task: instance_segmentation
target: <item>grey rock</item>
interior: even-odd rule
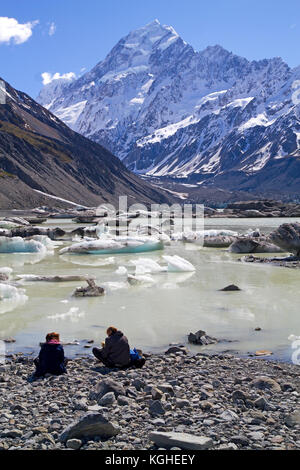
[[[210,449],[213,445],[213,441],[211,438],[203,436],[197,436],[190,434],[185,433],[169,432],[151,432],[149,437],[156,445],[160,447],[167,448],[177,447],[181,449],[192,450],[203,450]]]
[[[166,354],[174,354],[178,352],[180,352],[186,355],[187,353],[186,348],[177,346],[172,346],[166,350],[165,353]]]
[[[114,392],[107,392],[99,401],[98,399],[98,404],[101,406],[108,406],[113,404],[117,401],[116,400]]]
[[[155,400],[161,400],[161,399],[163,396],[163,392],[156,387],[152,387],[151,391],[151,395],[154,401]]]
[[[109,379],[104,379],[99,383],[96,386],[95,391],[90,394],[90,398],[99,401],[105,394],[109,392],[113,392],[114,393],[116,398],[120,395],[125,395],[126,393],[124,388],[122,384],[113,380],[108,378]]]
[[[278,392],[282,391],[280,386],[276,381],[269,377],[263,376],[261,376],[256,378],[252,381],[250,385],[254,388],[256,388],[262,390],[269,390],[273,392]]]
[[[219,290],[222,291],[226,292],[230,291],[228,292],[237,291],[241,291],[241,289],[237,286],[233,284],[229,285]]]
[[[63,432],[59,438],[61,442],[67,442],[69,439],[87,437],[93,437],[97,436],[100,437],[107,438],[115,436],[119,433],[119,428],[113,423],[107,420],[102,414],[98,413],[88,412],[83,416],[79,418],[69,425]]]
[[[145,382],[142,380],[137,378],[137,379],[134,380],[132,384],[138,391],[142,390],[145,386]]]
[[[245,436],[241,435],[235,435],[237,436],[233,436],[230,438],[233,443],[243,446],[247,446],[249,442],[249,441]]]
[[[130,404],[130,399],[127,398],[127,397],[120,395],[119,395],[117,399],[117,402],[119,406],[126,406]]]
[[[165,414],[165,410],[161,402],[157,400],[156,400],[152,402],[149,407],[149,412],[150,414],[155,416],[156,415],[161,415]]]
[[[66,443],[66,447],[74,450],[78,450],[82,445],[82,441],[79,439],[69,439]]]
[[[220,418],[226,421],[237,421],[239,418],[237,414],[231,410],[225,410],[220,416]]]
[[[218,341],[216,338],[208,336],[205,331],[201,330],[200,330],[195,333],[190,333],[188,336],[188,341],[193,344],[202,345],[214,344],[218,342]]]
[[[290,427],[294,427],[295,426],[300,425],[300,411],[295,411],[289,415],[288,414],[285,418],[285,424]]]
[[[247,401],[249,398],[249,396],[245,394],[242,390],[236,390],[232,393],[232,397],[233,401],[241,400],[243,401]]]
[[[174,395],[174,390],[173,386],[167,383],[162,383],[157,385],[157,388],[164,393],[167,393],[172,396]]]

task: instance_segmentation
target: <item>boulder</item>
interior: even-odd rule
[[[272,242],[286,252],[293,253],[295,256],[300,257],[300,223],[292,223],[290,224],[283,224],[276,230],[271,233],[269,237]]]
[[[210,448],[214,445],[212,439],[205,436],[196,436],[191,434],[175,432],[151,432],[149,437],[151,441],[155,443],[159,447],[168,448],[177,447],[181,449],[192,450],[205,450]]]
[[[263,390],[270,390],[274,392],[281,392],[281,388],[279,384],[276,381],[269,377],[263,376],[261,376],[256,378],[251,382],[251,386],[258,389]]]
[[[180,346],[172,345],[165,351],[165,354],[170,354],[183,353],[185,356],[187,353],[187,351],[185,347],[184,346]]]
[[[113,392],[116,398],[121,395],[125,396],[126,394],[125,390],[121,383],[116,382],[113,380],[108,378],[103,380],[99,383],[96,386],[96,387],[95,391],[90,393],[90,398],[95,400],[98,401],[105,395],[110,392]]]
[[[89,286],[85,287],[80,287],[75,290],[73,294],[74,297],[96,297],[101,296],[105,294],[105,289],[101,287],[96,285],[94,280],[92,279],[85,279]]]
[[[218,341],[216,338],[208,336],[205,331],[201,330],[200,330],[195,333],[190,333],[188,336],[188,341],[193,344],[201,345],[205,345],[214,344],[218,342]]]
[[[113,423],[107,420],[102,414],[98,413],[88,412],[72,423],[63,431],[59,438],[60,442],[66,442],[74,438],[79,439],[85,437],[92,437],[99,436],[97,437],[107,438],[115,436],[119,433],[119,428]]]
[[[265,239],[245,237],[240,237],[234,241],[229,247],[229,251],[233,253],[278,253],[282,252],[281,248],[271,243]]]
[[[299,427],[300,423],[300,411],[295,411],[289,415],[288,414],[285,418],[285,424],[289,427],[293,427],[298,425]]]

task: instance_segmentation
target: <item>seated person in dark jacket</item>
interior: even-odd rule
[[[93,348],[93,352],[94,356],[102,362],[105,366],[110,367],[124,367],[130,365],[130,348],[126,336],[120,331],[116,327],[110,326],[107,330],[107,337],[104,344],[102,348]]]
[[[54,332],[47,334],[46,339],[46,343],[42,344],[40,352],[38,357],[34,361],[36,368],[35,376],[39,377],[43,376],[48,373],[55,375],[60,375],[66,372],[66,366],[67,360],[64,355],[64,351],[63,347],[60,342],[59,334]]]

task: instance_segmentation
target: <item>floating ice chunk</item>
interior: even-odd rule
[[[177,255],[172,256],[166,255],[162,257],[168,264],[168,271],[171,272],[190,272],[195,271],[195,267],[188,261],[181,257]]]
[[[17,307],[24,304],[29,298],[25,295],[25,290],[21,289],[17,289],[16,287],[6,284],[0,283],[0,314],[2,314],[13,310]]]
[[[47,250],[45,246],[39,241],[33,240],[27,240],[20,237],[11,237],[13,238],[5,237],[0,237],[0,253],[45,253]]]
[[[73,322],[77,322],[79,318],[86,316],[84,311],[80,312],[78,307],[72,307],[68,312],[64,313],[59,313],[52,315],[47,316],[48,319],[57,320],[67,319],[69,321]]]
[[[44,235],[35,235],[31,237],[31,239],[41,243],[42,245],[46,247],[47,250],[52,251],[56,246],[60,245],[60,242],[56,242],[51,240],[48,236]]]
[[[60,254],[68,253],[89,254],[108,254],[131,253],[136,253],[145,252],[162,249],[163,245],[162,241],[154,237],[128,237],[118,237],[112,238],[104,237],[100,239],[91,241],[85,241],[71,245],[72,246],[60,250]]]
[[[288,340],[293,342],[296,341],[300,340],[300,336],[297,336],[293,334],[291,334],[288,338]]]
[[[128,287],[128,283],[126,282],[104,282],[103,285],[105,288],[105,290],[113,290],[111,291],[122,289],[127,289]]]
[[[128,283],[133,286],[138,285],[147,285],[151,286],[157,283],[157,281],[152,278],[153,277],[148,274],[141,274],[137,275],[128,275]]]
[[[105,268],[110,266],[114,266],[116,263],[116,261],[114,257],[103,258],[103,257],[100,258],[96,257],[94,258],[87,255],[86,257],[83,255],[79,257],[75,257],[71,254],[66,254],[61,256],[61,259],[66,262],[78,265],[88,266],[92,266],[101,268],[101,267]]]
[[[127,267],[121,266],[116,270],[116,274],[121,275],[127,275],[128,272],[126,268]]]
[[[11,275],[13,271],[13,269],[9,267],[0,267],[0,274],[4,274],[5,275],[9,278]]]
[[[166,271],[166,268],[162,267],[155,261],[149,258],[139,258],[136,260],[131,260],[130,263],[136,267],[135,273],[136,275],[140,275],[152,273],[157,273],[161,272]]]

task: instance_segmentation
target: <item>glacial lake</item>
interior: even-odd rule
[[[0,337],[13,337],[17,342],[7,345],[6,351],[35,353],[48,331],[59,331],[63,342],[81,341],[79,346],[65,346],[66,353],[69,357],[82,353],[91,354],[91,350],[84,348],[85,340],[93,340],[98,345],[104,339],[107,326],[115,325],[127,335],[131,345],[147,351],[162,351],[171,343],[187,344],[187,335],[200,329],[217,338],[229,341],[206,347],[188,346],[195,351],[227,351],[242,355],[253,354],[257,350],[271,350],[274,354],[269,357],[290,362],[292,353],[290,335],[300,335],[300,291],[299,287],[300,271],[267,265],[248,264],[237,261],[242,255],[231,254],[224,249],[200,248],[192,244],[174,242],[163,250],[144,254],[92,255],[58,255],[58,250],[71,242],[63,242],[52,255],[41,258],[39,254],[0,254],[0,267],[7,266],[13,268],[13,276],[20,274],[51,275],[89,275],[95,277],[97,284],[106,286],[107,295],[97,298],[73,298],[72,294],[76,287],[87,284],[83,282],[50,283],[46,282],[24,282],[22,287],[26,290],[27,301],[6,312],[0,304]],[[196,268],[195,273],[160,273],[151,275],[158,282],[151,286],[128,286],[126,276],[115,273],[119,266],[124,266],[133,272],[135,267],[129,265],[133,258],[150,258],[161,263],[163,254],[176,254],[190,261]],[[205,229],[228,229],[244,233],[250,228],[260,228],[263,233],[268,233],[283,223],[300,221],[296,219],[205,219]],[[67,219],[50,219],[42,226],[58,226],[69,230],[80,226]],[[233,283],[243,290],[239,292],[220,292],[219,289]],[[258,326],[262,331],[254,331]]]

